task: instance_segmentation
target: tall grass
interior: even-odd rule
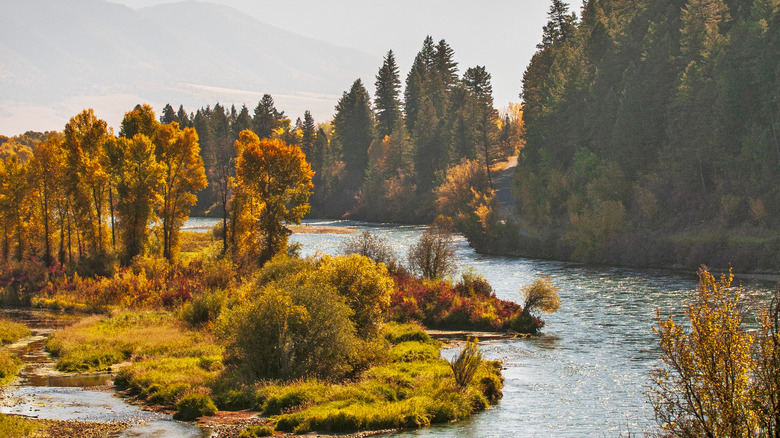
[[[29,329],[24,325],[4,319],[0,319],[0,344],[12,343],[17,341],[22,338],[30,335]]]
[[[142,311],[118,313],[112,317],[98,316],[88,317],[65,329],[52,335],[45,347],[54,355],[58,357],[56,368],[62,371],[86,371],[109,370],[111,365],[124,361],[163,356],[184,357],[221,356],[222,348],[218,346],[206,335],[200,332],[186,329],[184,324],[167,312]]]
[[[0,346],[0,386],[7,384],[16,376],[22,364],[21,360],[4,348]],[[0,345],[15,342],[22,338],[30,335],[29,329],[21,324],[0,318]],[[6,436],[1,434],[0,436]]]
[[[35,422],[25,419],[19,417],[0,414],[0,436],[6,438],[20,438],[33,436],[41,428]]]

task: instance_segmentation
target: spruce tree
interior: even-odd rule
[[[160,122],[163,124],[168,124],[174,121],[177,121],[176,117],[176,112],[170,104],[166,104],[164,108],[160,117]]]
[[[346,181],[354,188],[359,187],[362,183],[368,164],[368,150],[373,140],[373,115],[369,95],[359,78],[353,84],[349,92],[345,92],[337,104],[333,122],[334,132],[334,141],[341,147],[342,159],[345,165]]]
[[[377,134],[380,139],[391,134],[396,123],[401,117],[399,94],[401,83],[399,74],[399,70],[396,64],[394,55],[391,49],[385,57],[384,62],[376,77],[376,94],[375,103],[377,115]]]
[[[281,126],[281,122],[285,118],[284,111],[280,112],[276,109],[273,98],[270,94],[264,94],[254,111],[253,124],[253,131],[257,134],[260,139],[272,137],[274,130]]]
[[[306,110],[304,114],[304,118],[301,124],[301,130],[302,134],[301,139],[301,148],[307,159],[311,164],[314,151],[314,147],[317,133],[314,119],[310,111]]]
[[[467,90],[474,99],[474,112],[477,121],[476,126],[478,140],[487,171],[488,181],[492,188],[492,178],[490,170],[490,166],[495,159],[495,150],[498,132],[497,124],[498,120],[498,112],[493,106],[491,76],[486,70],[484,66],[478,66],[470,68],[465,72],[463,81]]]

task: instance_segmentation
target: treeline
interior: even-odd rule
[[[437,43],[429,36],[414,61],[402,95],[400,74],[393,51],[388,52],[377,74],[373,99],[361,80],[356,80],[339,100],[332,120],[316,123],[309,112],[294,121],[276,107],[272,96],[266,94],[253,110],[246,107],[229,109],[219,104],[189,113],[182,107],[165,106],[161,118],[163,123],[178,122],[181,126],[192,126],[198,133],[211,189],[201,193],[193,214],[220,215],[228,203],[218,170],[234,159],[233,144],[242,130],[250,129],[260,138],[280,139],[289,144],[300,146],[314,170],[314,194],[311,200],[313,215],[323,217],[349,217],[364,220],[406,222],[430,222],[437,214],[435,189],[445,183],[447,170],[467,160],[481,163],[490,181],[489,168],[484,163],[492,164],[516,152],[522,140],[522,115],[519,105],[511,106],[503,115],[494,107],[490,74],[481,66],[470,68],[460,77],[452,48],[443,39]]]
[[[579,19],[562,0],[553,0],[539,47],[523,77],[523,92],[526,141],[515,183],[521,226],[529,232],[524,252],[539,256],[622,264],[661,265],[710,263],[745,268],[777,268],[780,239],[774,231],[780,223],[780,194],[777,183],[780,173],[780,149],[778,113],[780,41],[777,0],[591,0],[584,3]]]
[[[112,271],[116,255],[124,265],[147,249],[151,223],[155,222],[155,250],[169,260],[175,259],[179,248],[179,230],[188,217],[197,192],[207,185],[197,134],[193,128],[182,128],[176,123],[160,125],[149,105],[139,106],[124,116],[118,138],[90,108],[71,118],[62,132],[30,133],[11,138],[3,137],[0,143],[0,225],[2,229],[2,261],[39,259],[47,266],[67,264],[88,275],[106,275]]]
[[[10,259],[21,262],[39,258],[46,266],[69,265],[83,275],[110,275],[117,256],[122,266],[129,266],[136,256],[161,255],[170,262],[176,261],[180,245],[180,231],[197,199],[196,194],[208,186],[197,130],[189,125],[187,116],[171,120],[164,113],[159,123],[150,105],[139,105],[124,115],[118,137],[89,109],[70,119],[62,133],[31,134],[4,139],[0,151],[0,212],[2,216],[2,264]],[[309,210],[312,170],[300,148],[277,139],[261,139],[249,129],[244,129],[229,147],[231,151],[216,149],[220,155],[203,154],[212,160],[209,173],[224,212],[221,233],[223,255],[229,254],[239,267],[253,268],[286,249],[289,230],[284,224],[298,223]]]

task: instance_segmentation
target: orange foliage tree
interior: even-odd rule
[[[233,207],[238,213],[237,225],[239,229],[233,231],[240,234],[239,248],[234,248],[237,254],[245,253],[254,257],[262,264],[269,260],[277,253],[286,249],[288,237],[291,233],[284,223],[298,223],[310,209],[308,200],[311,193],[313,172],[300,148],[275,139],[260,139],[252,131],[244,130],[236,142],[237,159],[236,164],[236,183],[234,189]],[[255,248],[259,249],[259,253],[255,254]]]

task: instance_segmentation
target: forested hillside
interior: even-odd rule
[[[528,239],[517,251],[540,256],[622,264],[659,265],[710,263],[746,268],[777,268],[780,239],[776,231],[780,222],[780,151],[778,101],[780,94],[780,38],[777,0],[591,0],[584,3],[579,17],[562,1],[554,0],[540,45],[522,80],[526,140],[515,182],[521,227],[528,232]]]

